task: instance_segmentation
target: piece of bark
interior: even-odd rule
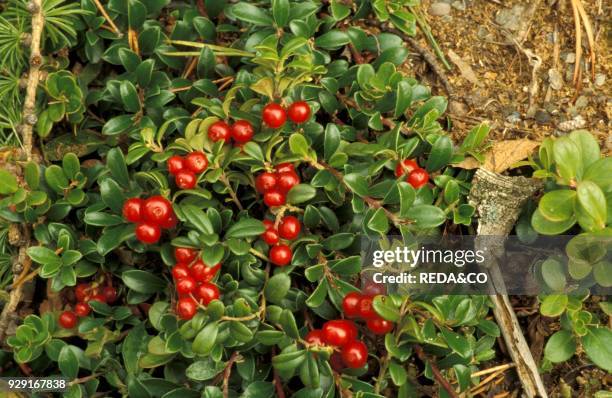
[[[489,249],[503,250],[503,241],[501,237],[507,236],[511,231],[525,203],[541,186],[541,181],[520,177],[509,177],[500,175],[484,169],[478,169],[474,177],[469,197],[470,204],[475,206],[479,219],[477,234],[484,237],[482,241],[477,241],[477,245],[486,243]],[[530,398],[535,397],[547,398],[547,394],[535,361],[523,334],[507,294],[490,294],[493,305],[493,312],[511,357],[515,364],[517,372],[526,396]],[[498,267],[495,262],[491,268],[491,282],[496,291],[503,291],[503,281]],[[499,236],[500,240],[486,239],[490,236]],[[490,247],[496,240],[500,247],[496,248]],[[496,262],[492,256],[491,261]]]

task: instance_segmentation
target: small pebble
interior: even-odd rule
[[[594,84],[599,87],[604,85],[606,78],[605,74],[601,73],[599,73],[595,75],[595,79]]]
[[[582,128],[586,125],[586,121],[584,119],[581,115],[577,115],[577,116],[570,120],[558,124],[558,129],[564,132],[566,132]]]
[[[450,4],[442,2],[438,2],[431,4],[431,5],[429,9],[429,13],[434,16],[443,16],[449,14],[451,10],[451,8]]]
[[[578,97],[574,105],[577,110],[579,110],[586,107],[587,106],[589,101],[587,97],[583,95],[582,95]]]
[[[535,119],[538,124],[540,124],[544,125],[549,123],[551,119],[551,118],[550,114],[546,111],[541,109],[538,109],[535,113]]]
[[[452,7],[460,11],[464,11],[466,8],[466,6],[464,2],[460,0],[459,0],[452,2]]]
[[[520,122],[522,120],[521,117],[520,113],[518,111],[514,111],[506,117],[506,121],[509,123],[515,124]]]
[[[568,63],[575,63],[575,53],[571,52],[565,55],[565,62]]]
[[[553,68],[552,68],[548,70],[548,76],[550,85],[552,89],[557,90],[561,89],[563,86],[563,78],[559,71]]]

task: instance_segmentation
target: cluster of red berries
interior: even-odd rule
[[[162,229],[167,229],[174,228],[177,223],[177,219],[174,213],[171,202],[161,196],[157,195],[144,200],[139,198],[131,198],[125,201],[122,211],[124,218],[128,221],[137,224],[135,231],[136,238],[143,243],[148,244],[153,244],[159,241]]]
[[[197,174],[204,172],[207,168],[209,163],[206,155],[199,151],[194,151],[184,157],[176,155],[170,157],[167,161],[168,172],[175,177],[175,184],[181,189],[192,189],[196,186],[197,180]]]
[[[375,311],[373,306],[373,302],[375,295],[369,294],[364,294],[357,292],[350,292],[343,298],[342,306],[344,314],[350,318],[364,320],[368,329],[375,334],[383,335],[391,331],[394,327],[393,322],[387,320],[379,316]]]
[[[232,140],[239,146],[243,145],[251,140],[254,134],[254,129],[251,123],[246,120],[238,120],[231,126],[224,121],[220,120],[210,125],[208,129],[208,136],[211,141],[216,142],[221,141],[228,143]]]
[[[67,310],[61,313],[58,320],[61,327],[68,329],[74,328],[77,323],[77,317],[85,317],[91,312],[91,308],[89,302],[93,300],[110,304],[115,302],[117,298],[117,292],[115,288],[111,286],[102,287],[86,283],[81,283],[76,286],[74,291],[77,302],[74,307],[73,311]]]
[[[309,118],[311,114],[311,109],[307,102],[303,101],[296,101],[289,106],[286,111],[281,105],[274,103],[270,103],[265,106],[262,111],[262,119],[265,125],[274,129],[282,127],[285,123],[288,115],[290,120],[297,124],[305,123]]]
[[[282,267],[288,265],[291,261],[293,255],[292,250],[286,243],[279,243],[281,238],[282,239],[291,241],[296,239],[301,230],[301,225],[299,220],[293,216],[284,216],[281,220],[277,229],[271,220],[264,220],[263,222],[266,227],[266,231],[260,236],[268,245],[272,246],[269,251],[269,259],[274,265]]]
[[[257,176],[255,182],[256,188],[263,196],[263,201],[268,207],[272,207],[284,205],[286,202],[286,195],[291,188],[300,183],[300,179],[294,167],[291,163],[282,163],[274,167],[274,171],[265,171]]]
[[[175,281],[175,287],[179,297],[176,307],[176,312],[181,319],[189,320],[196,314],[199,304],[208,305],[212,300],[219,299],[220,293],[217,285],[211,282],[217,274],[221,267],[220,263],[213,267],[209,267],[200,259],[196,250],[190,248],[178,247],[174,249],[174,255],[177,262],[173,267],[171,272]]]
[[[367,363],[368,351],[366,345],[361,341],[357,339],[358,335],[357,325],[352,321],[344,319],[326,321],[321,329],[316,329],[312,330],[306,335],[305,340],[308,344],[316,346],[330,346],[339,348],[339,352],[334,352],[330,359],[332,367],[338,371],[346,367],[355,369],[363,367]]]
[[[406,174],[406,181],[416,189],[417,189],[427,184],[429,180],[429,175],[427,171],[421,168],[415,160],[411,159],[405,159],[399,162],[396,167],[395,172],[396,177],[400,177]]]

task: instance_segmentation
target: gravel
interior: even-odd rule
[[[443,16],[449,14],[451,10],[451,5],[447,3],[443,2],[438,2],[431,4],[431,5],[429,9],[429,14],[433,15],[434,16]]]

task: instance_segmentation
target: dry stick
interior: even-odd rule
[[[595,47],[595,41],[591,24],[590,19],[584,8],[581,0],[576,0],[576,7],[578,11],[583,22],[589,46],[591,62],[591,68],[592,78],[594,81],[595,75],[595,64],[596,60]]]
[[[516,221],[524,204],[542,186],[539,181],[522,177],[507,177],[482,169],[478,169],[474,177],[468,200],[476,209],[479,216],[477,235],[503,237],[508,235]],[[490,296],[493,306],[494,315],[502,333],[506,346],[515,365],[518,376],[521,382],[526,396],[530,398],[537,397],[546,398],[547,394],[543,383],[539,374],[537,365],[531,353],[509,299],[507,295],[497,293]],[[492,275],[491,279],[494,284],[500,280],[498,267],[493,257],[490,258],[492,262],[490,269]],[[495,249],[495,243],[501,245],[499,237],[495,242],[485,241],[489,249]],[[481,246],[485,242],[477,239],[477,245]]]
[[[109,24],[113,30],[118,36],[122,36],[123,35],[109,15],[106,11],[103,6],[100,2],[99,0],[93,0],[96,6],[102,15],[106,20]]]
[[[26,89],[26,94],[24,103],[22,133],[25,153],[28,161],[31,160],[32,152],[32,137],[33,127],[37,121],[35,105],[36,101],[36,93],[40,76],[40,68],[43,61],[40,51],[40,47],[44,21],[44,17],[42,13],[42,7],[41,0],[33,0],[27,5],[32,15],[32,27],[30,47],[30,59],[29,57],[30,69]]]
[[[229,379],[231,375],[231,370],[233,365],[237,360],[239,355],[238,351],[234,351],[230,357],[227,364],[226,365],[225,370],[223,374],[223,396],[224,398],[228,398],[229,396]]]
[[[432,371],[433,375],[436,380],[445,391],[453,398],[459,398],[459,396],[448,381],[444,377],[441,373],[434,361],[428,359],[425,354],[421,346],[417,344],[418,345],[414,345],[414,350],[417,355],[421,361],[425,363],[429,361]]]
[[[576,40],[575,47],[575,59],[573,79],[573,83],[577,84],[580,74],[580,69],[582,54],[582,43],[581,45],[582,37],[582,33],[579,13],[578,8],[576,4],[576,0],[571,0],[575,26],[575,36]]]

